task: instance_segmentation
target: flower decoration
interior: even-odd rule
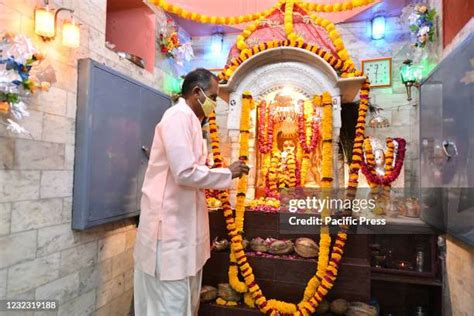
[[[181,45],[176,30],[169,35],[166,35],[163,33],[160,34],[160,44],[161,52],[168,57],[173,58],[174,58],[174,53],[173,55],[174,50],[180,47]]]
[[[160,32],[158,41],[160,46],[160,52],[166,56],[175,60],[177,64],[182,65],[184,61],[190,61],[194,57],[194,53],[190,42],[183,43],[180,39],[178,29],[173,19],[169,18],[168,17],[166,25]]]
[[[434,21],[436,14],[436,9],[430,9],[425,5],[416,5],[412,13],[408,16],[409,27],[412,32],[416,35],[416,42],[414,46],[424,48],[428,42],[433,42],[435,33]]]
[[[298,114],[298,122],[297,120],[298,128],[298,137],[303,150],[305,154],[309,154],[313,152],[318,144],[319,138],[319,122],[315,118],[311,117],[311,122],[308,124],[307,121],[304,110],[304,105],[302,105]],[[317,110],[313,109],[312,113],[315,113]],[[313,107],[317,106],[313,101]],[[309,129],[306,125],[311,125]]]
[[[341,224],[338,232],[332,241],[327,226],[321,231],[320,248],[316,273],[309,281],[300,302],[296,304],[272,299],[267,299],[255,278],[252,267],[247,258],[243,245],[243,232],[247,178],[243,177],[238,181],[237,188],[235,211],[231,207],[229,190],[218,191],[218,198],[221,202],[227,231],[231,244],[229,272],[229,282],[235,290],[244,294],[244,302],[249,306],[258,308],[263,314],[270,315],[292,314],[300,316],[313,314],[335,283],[343,255],[347,237],[348,225]],[[239,56],[231,60],[219,77],[222,82],[226,81],[244,61],[263,51],[280,47],[295,47],[309,51],[321,57],[345,78],[361,76],[361,72],[355,68],[337,32],[333,32],[331,38],[336,43],[337,57],[316,45],[306,43],[300,38],[290,38],[291,31],[285,41],[270,41],[242,49]],[[361,87],[358,117],[349,173],[349,181],[346,192],[346,197],[352,200],[356,196],[363,152],[362,146],[365,138],[365,126],[370,86],[367,77]],[[332,99],[328,92],[319,97],[323,113],[320,135],[323,158],[322,164],[323,188],[331,188],[333,179],[331,163],[332,143]],[[233,24],[258,20],[264,14],[258,13],[249,16],[235,17],[213,17],[196,14],[170,4],[164,0],[151,1],[166,10],[188,19],[206,23]],[[249,140],[248,136],[250,119],[249,110],[253,108],[254,102],[250,92],[245,92],[242,96],[242,107],[239,158],[244,162],[248,161]],[[269,140],[269,126],[260,130],[259,136],[264,135],[265,151],[271,151],[265,154],[264,164],[268,170],[268,187],[273,191],[277,188],[279,155],[267,145]],[[223,167],[224,163],[220,149],[217,125],[214,114],[209,117],[209,126],[214,163],[214,167]],[[368,4],[371,0],[353,0],[338,4],[317,4],[309,7],[313,12],[328,12],[345,10]],[[295,163],[291,162],[292,178],[287,180],[290,185],[298,186],[299,168],[296,158]],[[317,19],[330,32],[336,29],[325,20]],[[296,2],[307,8],[304,2],[280,0],[278,6],[291,2],[294,6]],[[307,145],[311,145],[310,130],[306,130],[305,138]],[[329,209],[324,209],[321,213],[322,218],[329,215]],[[236,303],[220,300],[216,303],[227,305]],[[263,103],[259,115],[266,115]],[[240,41],[245,40],[245,36],[241,36]]]
[[[24,133],[28,134],[28,131],[21,126],[18,121],[29,115],[26,104],[24,102],[25,97],[32,94],[37,91],[48,91],[50,87],[51,83],[55,81],[54,72],[51,67],[39,70],[39,64],[44,60],[44,56],[36,49],[29,38],[23,35],[17,35],[9,33],[0,34],[0,114],[8,130],[14,133]]]
[[[387,138],[387,146],[388,150],[385,154],[385,175],[381,176],[377,175],[374,169],[373,151],[369,140],[365,138],[364,143],[365,160],[361,159],[361,170],[371,185],[382,185],[386,186],[389,185],[397,179],[400,174],[404,161],[406,149],[406,141],[401,138],[394,138],[396,139]],[[395,155],[394,155],[395,149],[394,141],[397,143],[398,147]],[[397,157],[394,164],[394,156]]]
[[[280,200],[270,197],[261,197],[261,198],[250,201],[250,210],[263,212],[274,213],[278,212],[280,208]]]

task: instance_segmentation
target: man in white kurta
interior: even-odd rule
[[[223,189],[231,187],[231,179],[248,172],[248,167],[238,161],[227,168],[210,169],[205,164],[207,156],[207,147],[202,135],[201,122],[215,106],[218,90],[217,78],[207,70],[197,69],[186,76],[183,84],[182,93],[184,97],[179,99],[178,103],[166,111],[161,121],[156,127],[148,165],[142,190],[141,212],[134,253],[135,264],[134,285],[135,316],[187,316],[196,315],[199,303],[202,267],[210,256],[210,242],[208,216],[204,189]]]

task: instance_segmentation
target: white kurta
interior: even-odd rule
[[[140,221],[134,250],[136,287],[135,292],[139,307],[137,316],[156,315],[169,315],[160,313],[150,314],[149,310],[156,310],[148,305],[161,300],[158,296],[173,305],[168,296],[176,292],[188,299],[190,291],[184,292],[184,288],[190,288],[210,255],[210,243],[208,213],[203,189],[223,189],[231,187],[232,179],[230,170],[226,168],[209,169],[206,165],[207,152],[199,120],[183,98],[178,103],[166,111],[161,121],[156,128],[148,166],[145,176],[142,192]],[[160,248],[158,253],[158,239]],[[200,288],[200,278],[198,283]]]
[[[160,280],[176,280],[195,275],[203,266],[210,255],[210,243],[208,214],[204,189],[224,189],[231,186],[231,171],[227,168],[209,169],[205,164],[207,157],[207,151],[202,135],[201,123],[182,97],[177,104],[166,111],[161,121],[156,128],[148,166],[145,176],[142,192],[140,220],[134,252],[135,263],[140,270],[151,275],[155,275],[157,239],[162,241],[161,271]]]

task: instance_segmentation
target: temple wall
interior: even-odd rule
[[[45,63],[51,63],[58,79],[49,92],[33,96],[29,103],[31,116],[21,121],[34,137],[12,135],[0,124],[0,299],[59,299],[59,310],[47,315],[126,315],[132,306],[133,282],[133,262],[132,251],[136,234],[135,221],[128,220],[101,226],[85,232],[71,231],[71,221],[77,78],[77,59],[90,57],[142,82],[163,91],[163,78],[168,74],[162,70],[163,59],[159,52],[153,72],[146,71],[119,57],[105,46],[106,18],[106,0],[95,0],[79,1],[65,0],[49,1],[53,7],[64,6],[75,10],[75,15],[81,26],[81,46],[77,49],[70,49],[61,45],[61,36],[50,42],[44,42],[34,34],[34,9],[39,1],[33,0],[0,0],[0,30],[26,34],[32,38],[35,44],[47,57]],[[14,315],[34,315],[26,312]]]
[[[346,46],[356,65],[360,66],[360,60],[381,57],[392,57],[392,86],[388,88],[372,88],[371,93],[371,103],[383,109],[380,114],[389,120],[390,126],[386,128],[371,128],[367,126],[366,134],[383,140],[387,137],[403,137],[407,142],[407,148],[404,171],[405,187],[414,187],[418,185],[417,181],[419,157],[418,149],[419,141],[418,131],[419,127],[418,110],[416,102],[418,98],[416,88],[412,90],[412,101],[408,103],[405,88],[401,81],[399,71],[400,66],[407,57],[411,44],[409,35],[406,27],[402,25],[399,18],[387,18],[386,34],[384,39],[376,41],[370,40],[369,33],[370,23],[366,22],[346,23],[339,26],[340,32]]]

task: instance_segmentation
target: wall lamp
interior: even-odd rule
[[[76,48],[80,46],[80,31],[79,24],[76,23],[73,14],[74,10],[66,8],[53,9],[49,7],[49,0],[44,1],[44,6],[35,9],[35,33],[43,38],[43,40],[51,40],[55,38],[56,34],[56,26],[58,14],[62,11],[68,11],[71,15],[71,19],[64,22],[62,30],[62,44],[67,47]]]
[[[214,55],[218,55],[222,54],[224,45],[224,33],[222,32],[214,32],[211,37],[211,50]]]
[[[401,81],[405,85],[406,89],[407,96],[407,100],[410,101],[412,100],[411,94],[411,90],[413,86],[419,88],[419,84],[422,77],[421,69],[417,66],[413,65],[412,59],[405,60],[400,68]]]
[[[383,39],[385,36],[386,20],[384,16],[380,15],[375,17],[374,17],[371,22],[371,35],[372,39],[376,40]]]

